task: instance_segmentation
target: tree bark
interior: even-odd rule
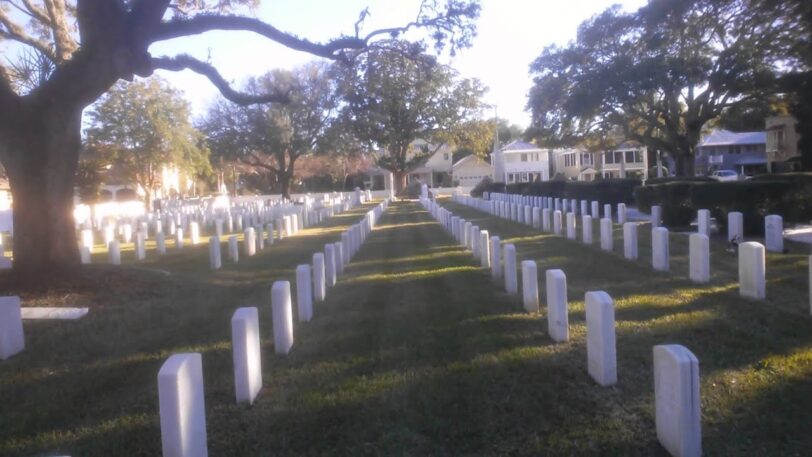
[[[4,130],[0,133],[0,150],[6,149],[1,156],[7,172],[13,197],[14,251],[13,268],[20,277],[27,280],[37,280],[75,272],[80,263],[73,213],[74,195],[74,179],[80,148],[81,108],[65,107],[53,102],[42,108],[28,112],[23,108],[15,120],[3,126]]]
[[[407,186],[407,180],[408,172],[406,170],[393,172],[395,184],[395,188],[396,194],[404,190]]]

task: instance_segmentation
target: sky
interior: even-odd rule
[[[489,90],[483,100],[494,107],[484,117],[492,117],[495,111],[499,117],[524,127],[529,124],[530,116],[525,110],[526,96],[532,84],[532,79],[528,72],[530,63],[550,44],[563,45],[575,38],[579,23],[615,4],[620,4],[625,10],[632,11],[645,4],[646,0],[481,0],[482,10],[477,24],[478,33],[471,46],[446,62],[459,71],[461,76],[480,79]],[[350,34],[360,11],[368,7],[371,14],[365,22],[364,30],[403,25],[416,17],[420,0],[263,0],[255,13],[257,17],[284,31],[315,41],[326,41],[343,33]],[[155,56],[187,53],[214,64],[223,76],[237,87],[248,77],[260,75],[274,68],[293,68],[318,58],[308,54],[290,50],[263,37],[245,32],[210,32],[200,36],[188,37],[155,44],[149,50]],[[182,90],[192,105],[195,115],[202,115],[217,95],[217,90],[204,78],[189,71],[179,72],[158,71],[160,75]]]

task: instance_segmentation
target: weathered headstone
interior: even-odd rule
[[[661,223],[662,219],[662,210],[661,206],[657,205],[653,205],[651,208],[651,225],[652,229],[659,227]]]
[[[328,288],[334,286],[336,282],[337,277],[336,264],[335,247],[331,242],[325,245],[324,255],[325,265],[325,274],[326,284]]]
[[[522,276],[523,302],[524,308],[526,311],[531,313],[538,312],[539,306],[537,267],[536,262],[532,260],[525,260],[521,262]]]
[[[710,259],[709,240],[708,236],[700,233],[690,234],[689,241],[689,276],[692,281],[699,283],[707,283],[710,279]]]
[[[610,221],[613,219],[612,214],[612,205],[610,204],[604,204],[604,217],[605,219],[609,219]]]
[[[229,257],[232,262],[237,263],[239,260],[239,255],[238,240],[236,235],[232,235],[228,237],[228,241]]]
[[[618,203],[617,208],[617,218],[618,224],[622,225],[626,223],[627,221],[627,211],[626,204],[624,203]]]
[[[667,228],[663,227],[657,227],[652,230],[652,268],[659,271],[669,271],[670,266],[669,243],[669,232]]]
[[[602,218],[600,221],[601,245],[601,249],[605,251],[613,251],[613,227],[612,220],[607,218]]]
[[[593,242],[593,227],[591,215],[585,214],[582,217],[582,241],[584,244],[591,245]]]
[[[501,278],[502,274],[501,257],[502,256],[501,249],[500,238],[497,236],[491,236],[489,244],[490,247],[489,258],[492,280],[496,281]]]
[[[781,216],[775,215],[769,215],[765,217],[765,244],[767,252],[773,252],[782,253],[784,249],[783,234],[783,220]]]
[[[702,455],[701,436],[701,414],[699,372],[698,360],[691,351],[680,345],[659,345],[653,347],[655,391],[655,408],[656,434],[660,443],[674,457],[698,457]]]
[[[121,259],[120,244],[118,240],[112,240],[108,245],[109,263],[113,265],[121,265]]]
[[[549,208],[544,208],[542,211],[542,230],[545,232],[550,232],[551,230],[551,209]]]
[[[326,294],[326,281],[325,258],[323,253],[314,253],[312,258],[313,268],[312,266],[313,280],[314,299],[319,302],[324,301]]]
[[[638,236],[637,224],[633,222],[627,222],[623,224],[624,246],[624,257],[629,260],[638,260]]]
[[[254,307],[245,307],[236,309],[231,320],[236,402],[245,402],[252,404],[262,387],[261,352],[258,309]]]
[[[765,247],[761,244],[757,242],[744,242],[739,245],[738,253],[739,261],[738,268],[740,287],[740,295],[748,298],[759,299],[764,299],[766,295],[766,278],[765,255]]]
[[[568,305],[566,277],[563,271],[559,269],[548,269],[545,274],[548,328],[548,332],[552,340],[558,342],[563,342],[569,340],[568,323]]]
[[[216,270],[220,269],[222,265],[221,250],[220,242],[218,236],[212,236],[209,240],[209,249],[210,267],[212,270]]]
[[[136,260],[142,261],[146,258],[145,243],[145,233],[140,231],[136,233],[135,240],[134,248]]]
[[[503,248],[504,263],[503,266],[506,292],[510,294],[517,294],[518,292],[517,274],[516,267],[516,257],[515,246],[512,244],[505,244]]]
[[[166,245],[165,236],[164,232],[157,232],[156,235],[156,250],[159,255],[165,255],[166,253]]]
[[[165,362],[157,374],[161,433],[163,457],[208,457],[202,365],[202,359],[199,353],[172,354]]]
[[[311,268],[309,264],[298,265],[296,271],[296,281],[297,303],[298,320],[301,322],[306,322],[311,320],[313,315],[313,283],[311,275]]]
[[[243,247],[243,251],[246,257],[250,257],[256,255],[256,235],[253,227],[248,227],[244,233]]]
[[[704,235],[708,237],[710,236],[711,219],[711,215],[709,210],[705,209],[701,209],[697,211],[697,233]]]
[[[340,241],[334,243],[334,252],[335,272],[337,276],[343,274],[345,262],[345,254],[342,243]]]
[[[743,213],[735,211],[728,213],[728,238],[728,242],[736,240],[738,244],[744,240],[743,219]]]
[[[21,301],[19,297],[15,296],[4,296],[0,298],[0,360],[4,360],[24,350],[25,344],[22,321],[21,310]]]
[[[562,235],[562,213],[559,209],[553,212],[553,233],[556,235]]]
[[[190,223],[190,241],[192,245],[197,245],[200,241],[200,228],[198,222],[194,221]]]
[[[290,283],[287,281],[277,281],[273,283],[271,294],[272,296],[272,314],[275,352],[278,354],[288,354],[293,344],[293,330],[292,311],[291,292]]]
[[[180,227],[179,226],[176,230],[175,235],[175,249],[179,251],[183,249],[184,243],[184,233],[182,228]]]
[[[600,219],[599,206],[599,202],[597,201],[592,201],[591,204],[591,211],[590,211],[592,219]]]
[[[491,255],[489,233],[487,230],[480,230],[480,240],[479,244],[480,256],[480,263],[482,268],[490,268],[491,260]]]
[[[592,378],[601,386],[614,385],[617,381],[615,327],[614,308],[612,299],[606,292],[600,291],[586,292],[585,300],[587,331],[587,347],[588,371]]]
[[[576,231],[576,227],[575,212],[569,212],[566,216],[566,228],[567,238],[571,240],[577,239]]]

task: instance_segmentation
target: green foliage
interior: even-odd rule
[[[146,80],[140,80],[130,83],[122,82],[116,85],[87,112],[90,126],[86,131],[87,142],[90,149],[107,151],[113,169],[127,179],[136,183],[150,193],[160,184],[162,166],[173,165],[192,175],[210,173],[209,151],[201,142],[201,135],[190,123],[190,107],[179,91],[160,78],[154,77]]]
[[[788,222],[807,222],[812,216],[812,177],[808,174],[794,174],[790,175],[774,175],[760,179],[730,182],[687,180],[642,186],[636,190],[638,209],[649,212],[651,205],[658,204],[662,207],[664,225],[676,227],[686,227],[694,220],[699,209],[709,209],[719,225],[724,229],[727,223],[727,214],[732,211],[743,212],[745,233],[749,235],[762,235],[764,231],[764,216],[771,214],[779,214]]]
[[[207,142],[216,163],[238,164],[245,173],[259,176],[259,191],[275,190],[287,195],[297,159],[306,154],[334,149],[343,145],[350,147],[354,144],[331,128],[334,121],[339,102],[334,80],[327,65],[313,63],[291,71],[278,69],[258,78],[252,78],[245,84],[244,92],[251,94],[274,93],[286,94],[288,103],[264,104],[240,106],[221,98],[211,106],[200,127],[207,137]]]
[[[639,179],[604,179],[589,182],[579,181],[555,180],[527,183],[510,184],[506,186],[507,192],[518,194],[593,201],[597,201],[604,204],[630,203],[634,201],[634,189],[641,184]],[[501,192],[494,188],[494,192]]]
[[[789,70],[786,61],[791,45],[799,39],[788,35],[779,13],[770,14],[757,10],[748,0],[663,0],[650,2],[635,13],[626,14],[613,7],[581,24],[576,40],[565,47],[548,46],[530,67],[535,81],[527,104],[532,113],[531,132],[539,139],[548,143],[569,144],[598,141],[611,137],[618,128],[623,137],[639,141],[650,148],[666,151],[677,159],[679,175],[692,175],[694,150],[704,125],[737,105],[761,99],[774,92],[773,82],[776,75]]]
[[[467,142],[464,126],[475,118],[482,106],[480,99],[485,90],[476,79],[460,79],[455,71],[424,54],[422,48],[406,42],[390,41],[384,49],[373,49],[357,58],[355,67],[341,67],[342,92],[345,102],[343,116],[348,125],[352,125],[359,139],[386,150],[387,154],[380,159],[379,166],[400,174],[410,169],[427,156],[429,152],[413,154],[409,147],[414,140],[421,139],[430,142]],[[482,143],[479,139],[470,143]]]

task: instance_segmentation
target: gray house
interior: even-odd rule
[[[766,144],[766,132],[744,132],[738,133],[725,130],[714,130],[701,141],[697,148],[695,159],[695,174],[700,175],[706,175],[716,170],[722,169],[735,171],[741,175],[750,175],[766,172],[767,167]]]

